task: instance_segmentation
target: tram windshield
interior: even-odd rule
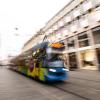
[[[47,59],[50,60],[62,60],[63,54],[63,50],[50,48],[47,48],[46,52],[47,54]]]
[[[63,54],[52,53],[48,53],[50,54],[47,54],[47,59],[50,61],[54,61],[59,60],[59,61],[63,60]]]
[[[48,61],[46,65],[46,66],[51,67],[64,67],[63,55],[63,51],[59,49],[48,48],[46,51],[47,55],[47,57],[46,57]]]
[[[48,62],[46,67],[53,67],[51,68],[56,67],[64,67],[64,61],[56,61],[58,60],[51,62],[50,61]]]

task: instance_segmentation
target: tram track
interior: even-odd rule
[[[50,84],[51,87],[58,89],[63,92],[71,94],[74,96],[75,96],[84,100],[95,100],[93,99],[98,100],[100,99],[95,99],[95,97],[99,94],[100,90],[95,88],[91,86],[88,86],[79,84],[73,83],[69,81],[68,82],[64,81],[66,82],[60,82],[62,83],[57,82],[59,83]],[[97,98],[99,98],[98,96]]]
[[[67,89],[65,89],[61,87],[54,85],[50,85],[54,88],[59,89],[59,90],[64,92],[67,93],[68,93],[75,96],[84,100],[91,100],[91,99],[81,95],[77,93],[71,91]]]
[[[69,77],[72,78],[76,79],[89,81],[96,82],[100,83],[100,81],[88,79],[76,77],[71,77],[73,76]]]
[[[85,79],[80,81],[79,77],[77,80],[77,78],[71,79],[73,78],[69,79],[69,81],[66,81],[67,83],[79,86],[83,87],[87,87],[90,88],[100,90],[100,82],[90,81],[89,80],[87,85],[87,80],[85,80]],[[96,88],[94,88],[94,87],[95,87]]]
[[[45,83],[44,85],[45,87],[45,85],[50,87],[53,88],[58,89],[59,92],[63,92],[64,93],[69,94],[78,98],[80,98],[80,100],[94,100],[93,97],[91,97],[87,95],[86,96],[87,92],[88,89],[93,90],[94,88],[93,87],[89,87],[82,84],[83,85],[76,83],[75,84],[73,79],[72,78],[73,82],[70,82],[70,80],[68,81],[63,82],[59,82],[51,84],[49,84]],[[43,82],[38,81],[41,83]],[[97,100],[99,100],[98,98]],[[78,79],[79,79],[79,78],[78,77]],[[33,80],[33,79],[32,78],[32,80]],[[85,94],[85,92],[86,92],[86,93]]]
[[[95,90],[99,90],[100,92],[100,88],[93,88],[93,86],[80,84],[69,82],[68,83],[70,84],[82,87],[85,87],[90,88]]]

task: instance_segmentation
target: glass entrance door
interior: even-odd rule
[[[74,70],[78,68],[77,64],[77,60],[76,53],[74,51],[73,53],[69,53],[69,63],[70,67],[69,68],[70,70]]]
[[[98,68],[100,71],[100,48],[97,48],[96,51],[98,63]]]

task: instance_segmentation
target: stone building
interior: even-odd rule
[[[44,37],[44,35],[41,29],[34,35],[34,36],[25,43],[22,49],[22,53],[23,53],[28,50],[30,49],[35,45],[43,41]]]
[[[66,49],[67,63],[70,69],[85,69],[100,70],[100,0],[73,0],[70,2],[53,17],[50,19],[43,29],[45,35],[46,34],[48,36],[48,40],[52,42],[62,41],[65,43],[66,47]]]
[[[70,69],[87,69],[96,70],[100,70],[100,0],[72,0],[46,23],[45,27],[42,28],[43,34],[47,36],[48,37],[48,41],[53,42],[63,41],[65,43],[66,47],[66,59],[67,65],[69,68]],[[25,45],[27,46],[26,43]],[[33,39],[32,41],[34,41]]]

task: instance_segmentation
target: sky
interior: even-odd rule
[[[0,0],[0,59],[4,59],[9,55],[16,55],[21,52],[21,49],[26,41],[34,35],[40,28],[44,27],[47,22],[60,10],[71,0]]]

